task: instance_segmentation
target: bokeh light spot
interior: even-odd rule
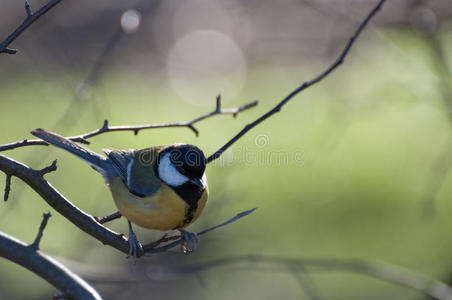
[[[125,11],[122,15],[120,20],[122,29],[127,33],[133,33],[137,31],[140,25],[141,19],[141,14],[137,11],[133,9],[130,9]]]
[[[174,44],[169,53],[167,61],[167,68],[169,79],[171,86],[182,99],[187,102],[198,105],[212,105],[212,101],[217,94],[221,93],[225,102],[234,98],[243,86],[246,76],[246,61],[242,50],[235,41],[223,33],[211,30],[198,30],[189,33],[181,38]]]

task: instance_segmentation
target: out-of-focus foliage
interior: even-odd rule
[[[438,18],[434,33],[413,29],[409,22],[397,25],[389,2],[376,21],[381,27],[369,28],[355,46],[344,65],[324,81],[293,99],[282,111],[246,135],[219,160],[207,168],[211,197],[201,219],[189,229],[199,230],[227,219],[238,212],[257,206],[259,210],[242,220],[203,237],[197,252],[189,256],[174,252],[142,258],[136,268],[120,254],[87,236],[55,212],[50,220],[41,244],[42,250],[60,259],[82,275],[94,271],[101,273],[117,267],[123,274],[145,269],[151,279],[140,283],[93,284],[107,299],[141,298],[230,299],[304,299],[303,290],[290,272],[216,269],[204,274],[162,275],[165,265],[193,263],[244,254],[261,254],[297,258],[359,258],[384,261],[410,268],[447,282],[451,280],[452,179],[448,173],[435,196],[433,210],[426,211],[425,194],[436,171],[435,164],[452,147],[450,113],[447,109],[447,89],[452,83],[437,65],[452,65],[452,26],[448,18]],[[216,93],[224,94],[224,106],[235,107],[255,99],[261,100],[260,106],[236,117],[219,116],[199,124],[200,138],[186,129],[159,129],[140,132],[138,136],[128,133],[110,133],[92,139],[91,149],[99,151],[103,148],[137,148],[176,142],[194,143],[211,154],[246,124],[268,109],[303,81],[311,78],[330,63],[355,25],[330,10],[328,28],[308,28],[310,35],[304,39],[300,19],[279,17],[273,20],[263,17],[276,9],[255,3],[246,5],[234,2],[242,11],[227,14],[218,7],[231,11],[227,4],[192,3],[177,9],[161,3],[141,14],[142,28],[132,34],[122,36],[105,60],[99,80],[89,88],[80,84],[118,23],[121,7],[103,3],[63,2],[14,45],[21,51],[16,56],[0,56],[0,84],[0,144],[31,137],[29,130],[40,127],[71,135],[97,129],[106,118],[112,125],[154,123],[187,120],[212,110]],[[47,175],[47,179],[76,205],[93,215],[103,215],[116,210],[101,177],[82,162],[54,148],[38,146],[1,153],[40,169],[58,158],[58,171]],[[415,292],[360,275],[341,272],[312,273],[312,277],[324,299],[420,299]],[[0,205],[0,230],[26,241],[33,241],[43,211],[52,211],[33,191],[14,177],[9,201]],[[47,299],[54,289],[36,276],[5,260],[0,260],[0,299]],[[180,33],[191,14],[199,15],[189,7],[210,7],[218,23],[207,17],[187,26],[192,32]],[[160,33],[162,18],[172,12],[178,16],[170,28]],[[137,229],[138,237],[144,242],[158,237],[159,233]],[[373,3],[367,2],[349,16],[356,22]],[[115,230],[127,232],[125,219],[109,224]],[[72,52],[59,38],[78,43]],[[236,25],[242,23],[249,36],[241,36]],[[69,8],[87,12],[86,17],[69,13]],[[443,61],[433,44],[437,41],[444,56]],[[86,28],[92,31],[89,35],[76,34]],[[311,57],[296,50],[311,49]],[[288,35],[277,26],[292,28]],[[261,28],[273,28],[267,37]],[[9,15],[22,13],[15,7]],[[138,11],[145,7],[135,0]],[[3,24],[1,32],[9,32]],[[94,23],[104,27],[93,28]]]

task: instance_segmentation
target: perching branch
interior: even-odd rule
[[[52,0],[38,10],[34,13],[32,13],[30,6],[27,0],[25,2],[25,9],[27,16],[23,23],[18,26],[7,38],[0,43],[0,53],[14,54],[17,53],[17,50],[9,48],[8,47],[11,43],[21,35],[29,26],[46,13],[60,2],[63,0]]]
[[[172,123],[167,123],[151,124],[128,126],[130,125],[120,126],[110,126],[108,120],[105,120],[103,126],[96,130],[80,135],[69,137],[67,138],[73,141],[85,144],[91,144],[88,140],[90,138],[104,133],[116,131],[132,131],[135,135],[139,133],[139,131],[147,129],[178,127],[186,127],[192,130],[198,137],[200,131],[193,125],[203,120],[218,115],[231,115],[235,117],[241,112],[259,104],[257,100],[237,108],[225,109],[221,109],[221,97],[217,95],[216,102],[216,108],[211,112],[196,118],[189,121]],[[48,145],[48,143],[40,139],[26,140],[28,139],[4,145],[0,145],[0,152],[26,146],[37,145]]]
[[[44,279],[63,293],[70,299],[91,300],[99,300],[103,298],[93,288],[79,276],[57,261],[42,252],[37,248],[47,220],[45,216],[40,227],[38,236],[33,244],[27,245],[23,242],[0,231],[0,257],[3,257],[33,272]]]
[[[163,252],[182,244],[185,242],[184,236],[179,235],[175,236],[167,237],[165,236],[157,241],[143,246],[143,248],[146,253],[150,252],[154,253]],[[198,236],[202,235],[214,230],[232,223],[254,212],[258,208],[255,208],[242,212],[225,222],[207,229],[201,231],[197,233]],[[172,240],[177,240],[162,247],[157,247],[161,244]]]
[[[220,157],[228,148],[249,131],[256,126],[261,123],[274,114],[280,111],[285,104],[295,96],[307,88],[319,82],[326,77],[339,66],[344,62],[345,58],[356,40],[372,18],[377,14],[386,0],[379,0],[378,4],[374,7],[360,25],[356,31],[349,40],[345,47],[335,62],[314,79],[305,82],[289,94],[272,109],[244,127],[242,130],[218,150],[207,158],[207,163],[208,163]]]
[[[23,164],[0,154],[0,170],[8,175],[18,177],[39,194],[49,205],[71,222],[85,232],[91,235],[103,243],[111,246],[127,254],[129,249],[127,240],[124,236],[108,229],[97,222],[94,217],[84,212],[75,206],[58,191],[44,179],[42,174],[35,170]]]
[[[0,170],[8,175],[17,177],[22,180],[34,190],[51,206],[59,213],[83,231],[92,236],[104,244],[108,245],[126,254],[129,252],[129,246],[128,239],[122,234],[117,233],[104,226],[98,221],[99,219],[86,213],[74,205],[57,190],[44,179],[42,170],[35,170],[6,156],[0,155]],[[186,241],[180,236],[171,237],[163,239],[157,243],[152,243],[144,246],[145,253],[158,253],[163,252],[182,244]],[[226,222],[200,232],[199,235],[201,235],[229,224],[253,212],[255,209],[241,213]],[[163,242],[175,241],[169,244],[159,247]],[[55,161],[51,166],[43,169],[43,170],[55,167]],[[144,253],[138,253],[139,257]]]

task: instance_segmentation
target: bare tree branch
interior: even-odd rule
[[[47,213],[43,213],[43,218],[39,228],[38,233],[34,241],[30,246],[36,249],[36,250],[39,249],[39,245],[43,235],[43,233],[47,225],[48,220],[51,216],[51,213],[49,212]]]
[[[5,184],[4,197],[4,201],[6,202],[8,200],[11,188],[11,175],[8,175],[7,173],[6,178]]]
[[[37,246],[45,226],[44,222],[44,218],[40,228],[37,240],[30,246],[19,240],[0,231],[0,257],[3,257],[33,272],[48,282],[66,295],[69,299],[92,300],[98,300],[103,298],[85,281],[62,264],[40,251]]]
[[[110,230],[97,222],[94,217],[84,212],[75,206],[43,178],[42,174],[35,170],[23,164],[0,154],[0,169],[8,175],[18,177],[39,194],[49,205],[71,222],[85,232],[96,238],[103,243],[111,246],[124,253],[128,253],[129,247],[127,239],[123,235]]]
[[[164,236],[159,240],[155,242],[146,245],[142,245],[145,252],[151,252],[153,253],[164,252],[181,244],[186,241],[185,240],[183,235],[174,236],[168,237]],[[201,231],[196,234],[199,236],[205,234],[211,231],[227,225],[232,223],[254,212],[258,208],[254,208],[249,210],[242,212],[225,222],[207,229]],[[167,242],[172,240],[177,240],[162,247],[157,247],[159,244]]]
[[[118,211],[113,213],[112,213],[108,215],[101,217],[95,217],[98,223],[99,222],[100,224],[104,224],[111,221],[122,217],[121,213]]]
[[[73,141],[85,144],[91,144],[87,139],[104,133],[116,131],[132,131],[135,135],[139,133],[139,131],[147,129],[178,127],[186,127],[190,129],[198,136],[199,132],[194,125],[203,120],[218,115],[231,115],[235,117],[241,112],[258,105],[258,101],[256,100],[238,108],[224,109],[221,108],[221,97],[218,95],[216,102],[216,108],[211,112],[196,118],[189,121],[172,123],[149,124],[141,125],[110,126],[108,120],[105,120],[103,126],[96,130],[80,135],[69,137],[67,138]],[[3,145],[0,145],[0,152],[26,146],[39,145],[49,145],[44,141],[39,139],[29,140],[26,139],[21,141]]]
[[[29,26],[46,13],[60,2],[63,0],[51,0],[37,11],[33,14],[28,1],[25,1],[25,9],[27,16],[23,23],[18,26],[7,38],[0,43],[0,53],[14,54],[17,53],[17,50],[8,48],[8,46],[24,32]]]
[[[304,83],[294,90],[273,108],[269,111],[261,116],[253,122],[248,124],[236,135],[218,150],[207,158],[208,163],[220,157],[224,151],[225,151],[233,144],[250,130],[274,114],[280,111],[285,104],[295,96],[307,88],[319,82],[326,77],[339,66],[344,62],[345,58],[356,40],[372,18],[379,11],[386,0],[379,0],[378,4],[374,7],[363,21],[350,39],[341,53],[334,63],[313,79]]]

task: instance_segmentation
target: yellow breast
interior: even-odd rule
[[[168,185],[162,184],[161,188],[152,196],[141,198],[130,193],[120,178],[115,178],[110,181],[109,186],[111,190],[115,203],[122,215],[130,221],[144,228],[160,230],[168,230],[186,227],[197,219],[204,208],[208,198],[208,187],[205,191],[198,202],[198,206],[190,223],[184,224],[185,214],[188,208],[188,204],[181,199]]]

